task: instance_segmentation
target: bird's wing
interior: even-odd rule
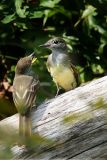
[[[80,84],[80,76],[78,71],[75,66],[71,63],[71,67],[74,72],[75,77],[77,84],[78,87]]]
[[[25,112],[27,112],[32,106],[36,98],[36,93],[38,89],[39,85],[39,80],[38,80],[31,76],[21,75],[22,76],[15,77],[13,84],[13,99],[19,112],[25,114]]]
[[[66,66],[70,68],[71,69],[73,69],[71,70],[75,73],[74,74],[77,84],[78,87],[80,84],[80,78],[79,73],[75,66],[73,65],[71,61],[71,57],[67,54],[63,55],[61,62],[62,60],[62,64],[66,65],[65,66],[66,68]],[[61,57],[60,56],[60,58],[61,58]]]

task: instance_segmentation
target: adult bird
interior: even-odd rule
[[[32,65],[36,59],[34,53],[30,55],[20,59],[17,64],[16,67],[15,75],[13,83],[13,99],[19,114],[19,134],[24,137],[30,136],[31,134],[31,116],[30,114],[32,106],[35,104],[36,97],[38,88],[39,88],[39,81],[38,77],[34,71],[32,69]]]
[[[59,89],[62,88],[66,91],[68,91],[75,88],[76,87],[80,84],[79,75],[77,70],[73,64],[72,65],[71,60],[68,54],[66,42],[61,38],[59,37],[55,37],[46,42],[45,44],[39,46],[42,47],[49,48],[52,52],[48,57],[46,65],[47,65],[47,68],[53,78],[53,80],[56,84],[57,88],[57,94],[55,95],[58,95]]]

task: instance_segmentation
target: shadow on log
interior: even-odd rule
[[[19,159],[17,158],[26,159],[50,160],[56,159],[67,160],[65,159],[78,160],[84,160],[99,159],[107,160],[107,76],[96,80],[89,83],[84,86],[79,87],[74,90],[67,92],[57,97],[45,102],[36,108],[32,108],[32,113],[33,133],[34,133],[51,141],[51,139],[53,143],[49,144],[44,144],[39,143],[39,149],[35,147],[32,152],[23,150],[24,149],[18,149],[21,147],[13,146],[12,149],[13,155],[13,159]],[[17,114],[13,116],[5,119],[0,122],[0,126],[6,128],[11,127],[14,132],[18,133],[18,116]]]

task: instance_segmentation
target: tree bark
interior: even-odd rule
[[[38,148],[34,147],[32,152],[23,150],[19,150],[20,147],[13,146],[12,150],[13,154],[13,158],[29,159],[48,160],[58,159],[64,160],[68,159],[75,160],[86,160],[96,159],[101,160],[99,159],[107,160],[107,76],[96,80],[70,91],[58,96],[58,97],[51,99],[45,102],[39,106],[32,109],[32,115],[33,133],[37,134],[45,139],[47,139],[47,143],[42,144],[40,141]],[[11,127],[14,132],[18,133],[18,114],[13,116],[5,119],[0,122],[0,127],[4,127],[6,128]],[[49,139],[51,141],[48,143]]]

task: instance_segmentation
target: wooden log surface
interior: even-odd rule
[[[37,155],[36,149],[32,152],[25,152],[24,150],[20,150],[18,147],[14,146],[12,149],[14,155],[13,159],[19,159],[17,158],[26,159],[35,159],[40,160],[38,159],[45,160],[58,159],[64,160],[68,159],[75,160],[92,160],[90,159],[107,160],[107,75],[105,77],[95,80],[83,86],[81,86],[75,89],[58,96],[58,97],[49,100],[43,103],[36,108],[32,108],[32,114],[33,132],[38,134],[43,137],[54,141],[54,145],[46,145],[43,147],[41,147]],[[0,127],[4,126],[7,130],[10,126],[14,132],[18,132],[18,114],[17,114],[5,119],[0,122]]]

